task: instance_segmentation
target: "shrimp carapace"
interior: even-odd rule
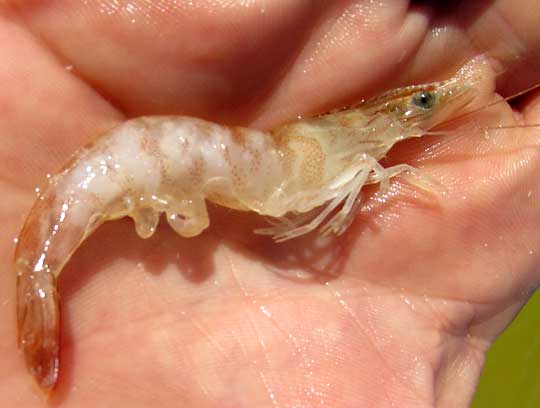
[[[492,92],[494,81],[490,80],[486,60],[480,56],[466,64],[451,78],[445,81],[396,89],[347,109],[284,125],[268,132],[236,127],[228,127],[189,117],[162,116],[142,117],[126,121],[80,150],[61,172],[49,178],[48,184],[30,212],[19,238],[15,256],[17,279],[17,312],[19,344],[24,353],[28,370],[43,390],[51,390],[56,383],[59,367],[60,312],[57,279],[63,267],[83,240],[105,221],[128,216],[134,219],[137,235],[147,239],[155,231],[160,214],[164,213],[169,224],[180,236],[189,237],[200,234],[209,224],[206,201],[275,218],[273,225],[255,232],[270,235],[277,241],[292,239],[321,227],[320,232],[341,234],[353,220],[360,192],[364,185],[378,183],[385,189],[391,178],[403,172],[416,170],[405,164],[384,168],[379,162],[396,142],[422,136],[424,132],[450,118],[481,94]]]

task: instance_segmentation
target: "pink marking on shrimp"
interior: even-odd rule
[[[210,225],[205,201],[244,211],[250,211],[275,218],[271,226],[254,232],[271,235],[278,242],[298,237],[319,228],[322,233],[343,233],[354,219],[363,185],[379,183],[381,189],[387,188],[390,179],[404,172],[416,172],[415,168],[403,163],[386,169],[379,162],[396,143],[423,134],[494,92],[494,81],[485,57],[478,57],[466,64],[451,78],[444,81],[395,89],[347,109],[284,125],[269,132],[237,127],[228,127],[189,117],[161,116],[136,118],[123,123],[80,150],[63,170],[51,178],[29,214],[19,238],[15,256],[17,279],[17,313],[19,340],[30,373],[44,391],[48,392],[55,386],[59,372],[60,316],[57,278],[75,250],[103,222],[127,216],[133,218],[138,236],[146,239],[154,233],[161,213],[165,213],[169,224],[180,236],[191,237],[199,234]]]

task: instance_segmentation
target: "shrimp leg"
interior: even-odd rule
[[[184,201],[183,204],[177,206],[173,206],[173,211],[167,211],[167,220],[172,229],[180,235],[184,237],[191,237],[199,234],[209,226],[209,218],[206,203],[203,197],[199,197],[194,199]]]
[[[283,231],[278,231],[281,229],[275,229],[271,228],[265,229],[265,234],[270,234],[275,233],[272,238],[277,242],[282,242],[308,233],[316,229],[333,210],[338,207],[340,203],[344,200],[348,193],[340,193],[337,197],[330,201],[328,205],[313,219],[304,225]],[[261,229],[254,232],[260,233]]]
[[[321,234],[326,235],[331,231],[339,235],[345,231],[352,221],[356,212],[357,204],[359,202],[358,198],[361,189],[365,184],[371,169],[365,169],[358,174],[354,180],[354,184],[342,207],[339,212],[332,217],[321,229]]]
[[[380,168],[374,171],[365,184],[380,183],[379,191],[385,193],[389,187],[389,180],[404,173],[408,173],[414,177],[414,180],[410,178],[407,178],[411,183],[425,191],[430,192],[434,190],[439,190],[443,187],[440,182],[418,169],[408,164],[401,164],[386,168],[377,163]]]
[[[255,232],[262,234],[273,234],[273,239],[277,242],[281,242],[287,240],[309,233],[318,227],[338,206],[344,202],[343,206],[338,213],[327,222],[323,227],[322,232],[325,233],[331,230],[336,232],[344,230],[344,226],[349,224],[354,214],[353,208],[361,189],[365,184],[367,179],[375,164],[379,164],[372,158],[367,158],[363,154],[357,165],[360,169],[350,182],[345,186],[340,188],[343,190],[333,199],[327,205],[316,217],[304,225],[287,228],[287,225],[257,230]]]

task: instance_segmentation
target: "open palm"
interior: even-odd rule
[[[150,240],[138,239],[129,220],[105,224],[79,249],[59,279],[63,315],[60,378],[50,403],[70,407],[120,406],[231,407],[264,407],[465,406],[473,395],[486,349],[537,287],[540,241],[539,132],[518,130],[500,132],[459,132],[399,146],[387,159],[392,162],[407,160],[442,182],[446,190],[436,199],[396,180],[388,196],[366,198],[365,208],[345,235],[322,244],[312,236],[278,245],[250,231],[265,222],[259,217],[211,207],[211,228],[199,237],[183,240],[163,224]],[[507,94],[540,81],[540,75],[531,68],[540,61],[539,11],[533,0],[511,1],[468,2],[474,6],[435,11],[427,5],[412,7],[405,1],[201,1],[113,1],[2,2],[0,9],[0,178],[2,190],[0,252],[0,401],[2,406],[38,406],[44,402],[25,371],[22,355],[16,351],[15,278],[11,265],[15,238],[46,174],[55,172],[74,150],[127,117],[149,114],[181,114],[201,117],[222,123],[266,128],[354,101],[394,86],[447,77],[471,56],[485,51],[494,57],[494,68],[507,72],[499,77],[500,91]],[[504,102],[491,114],[477,114],[476,125],[513,123],[514,118]],[[529,97],[520,107],[525,122],[540,123],[540,98]]]

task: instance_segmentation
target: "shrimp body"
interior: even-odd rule
[[[281,241],[305,234],[321,226],[322,233],[342,233],[353,219],[362,186],[378,182],[385,189],[391,178],[405,171],[415,171],[407,164],[386,168],[378,163],[394,144],[405,139],[422,136],[423,132],[442,122],[471,101],[477,93],[486,64],[482,58],[476,58],[459,70],[455,76],[445,81],[396,89],[347,109],[282,126],[268,132],[236,127],[228,127],[189,117],[157,116],[128,120],[79,151],[60,173],[49,178],[47,187],[39,197],[29,215],[19,238],[15,256],[17,278],[17,314],[20,346],[23,350],[28,369],[45,392],[53,388],[58,377],[60,315],[56,281],[63,267],[83,240],[105,221],[128,216],[133,218],[137,234],[146,239],[154,233],[161,213],[165,213],[169,224],[180,236],[189,237],[200,234],[209,224],[206,201],[239,210],[250,211],[276,218],[274,225],[255,231]]]

